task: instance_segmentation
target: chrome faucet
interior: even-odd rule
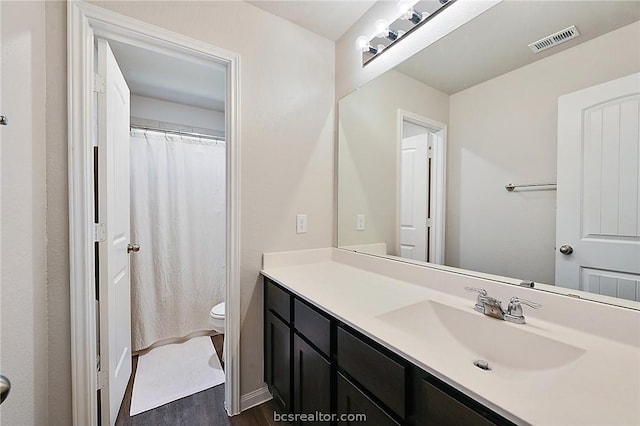
[[[503,308],[500,301],[496,298],[490,297],[485,289],[465,286],[465,289],[469,291],[474,291],[478,293],[476,304],[474,305],[474,309],[479,312],[491,317],[520,324],[526,323],[521,304],[525,304],[535,309],[543,306],[537,303],[515,297],[512,297],[506,311]]]

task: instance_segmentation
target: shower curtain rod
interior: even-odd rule
[[[218,141],[225,142],[225,138],[222,137],[199,133],[165,129],[142,126],[131,125],[130,128],[132,130],[146,130],[166,133],[169,134],[173,134],[183,136],[197,137],[197,138],[213,140]]]

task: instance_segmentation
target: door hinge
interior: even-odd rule
[[[426,220],[426,226],[429,228],[433,226],[433,220],[434,219],[428,218]]]
[[[97,389],[99,390],[108,387],[109,381],[109,375],[108,370],[99,370],[97,373]]]
[[[105,90],[105,80],[103,76],[99,74],[94,74],[93,85],[93,91],[96,93],[103,94]]]
[[[100,223],[94,223],[94,241],[97,242],[102,242],[106,241],[106,228],[104,224]]]
[[[430,141],[429,140],[427,147],[427,156],[428,158],[432,158],[433,156],[433,143]]]

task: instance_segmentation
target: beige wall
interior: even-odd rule
[[[68,171],[67,150],[67,82],[63,77],[66,73],[66,3],[61,1],[46,2],[46,35],[47,45],[45,61],[47,66],[46,105],[46,127],[47,149],[46,171],[47,205],[47,219],[48,331],[48,403],[49,425],[71,425],[71,383],[69,287],[68,204],[68,190],[67,175]]]
[[[559,96],[640,71],[640,22],[632,24],[450,96],[450,109],[447,182],[446,265],[549,283],[554,283],[555,235],[555,191],[507,192],[503,186],[508,183],[554,182],[556,178],[557,102]]]
[[[398,134],[397,123],[398,108],[443,123],[448,123],[449,96],[394,70],[390,70],[346,97],[339,102],[338,215],[338,246],[345,246],[386,242],[389,254],[394,254],[396,241],[397,170],[399,150],[397,143]],[[365,214],[366,230],[356,231],[356,214]]]
[[[11,393],[0,409],[0,422],[3,426],[47,424],[47,313],[45,210],[46,205],[45,180],[45,30],[45,11],[43,3],[21,2],[1,2],[0,6],[1,22],[1,75],[0,113],[8,117],[9,125],[0,127],[1,137],[1,210],[0,217],[1,235],[0,364],[0,374],[6,375],[12,382]]]
[[[334,43],[241,1],[215,2],[99,2],[100,6],[241,54],[241,301],[242,317],[241,340],[241,393],[246,394],[262,386],[262,292],[260,274],[262,252],[332,246],[333,216]],[[65,3],[47,4],[47,164],[49,305],[49,424],[70,425],[70,368],[67,180],[66,99],[66,40]],[[308,213],[309,233],[295,234],[295,213]]]

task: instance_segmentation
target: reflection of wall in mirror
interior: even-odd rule
[[[637,72],[640,68],[640,23],[637,22],[452,95],[450,99],[447,177],[446,265],[549,283],[554,283],[555,231],[555,191],[506,192],[503,186],[508,183],[554,182],[556,178],[557,104],[559,96]]]
[[[395,71],[389,71],[339,102],[339,110],[338,221],[338,245],[343,246],[382,243],[386,242],[390,254],[394,254],[396,237],[397,164],[399,154],[397,120],[398,108],[444,123],[448,123],[449,96],[426,85]],[[356,231],[356,217],[359,213],[366,216],[366,227],[364,231]]]

